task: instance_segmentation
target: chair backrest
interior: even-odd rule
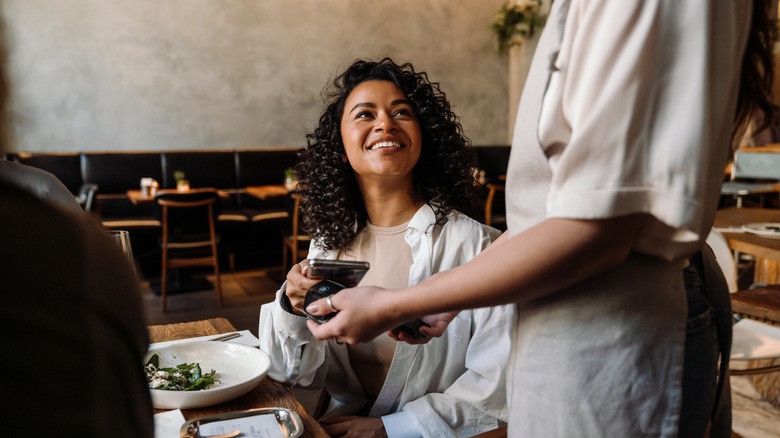
[[[729,291],[732,293],[738,291],[736,262],[735,262],[732,250],[730,249],[724,236],[719,231],[712,229],[707,237],[706,242],[711,248],[728,284]]]
[[[780,181],[780,148],[770,147],[743,147],[736,151],[732,171],[732,179],[763,179],[776,180]]]
[[[221,209],[220,204],[220,195],[215,191],[204,191],[188,193],[168,193],[158,194],[155,198],[155,216],[163,225],[163,235],[181,236],[213,233],[215,223]]]
[[[82,206],[85,212],[92,212],[94,208],[94,201],[98,188],[98,184],[89,183],[85,183],[81,185],[78,194],[78,198],[79,202]]]
[[[290,194],[290,199],[292,200],[292,204],[290,207],[289,212],[291,219],[292,224],[291,233],[293,240],[297,240],[299,236],[302,236],[300,228],[300,209],[301,195],[294,192]]]
[[[506,220],[503,214],[498,216],[502,216],[498,221],[494,214],[495,204],[499,204],[496,199],[497,192],[504,192],[505,188],[503,184],[493,183],[489,183],[486,185],[488,192],[484,206],[484,224],[504,230],[506,229]],[[500,202],[501,211],[505,209],[503,202]]]

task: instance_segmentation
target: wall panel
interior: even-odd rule
[[[440,82],[462,120],[467,135],[477,144],[507,143],[507,60],[496,55],[490,24],[502,0],[386,0],[379,2],[351,0],[5,0],[2,7],[8,33],[11,68],[14,151],[166,150],[304,145],[304,133],[314,125],[321,109],[320,91],[333,75],[356,58],[390,56],[398,60],[408,60]]]

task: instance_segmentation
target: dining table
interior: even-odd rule
[[[273,185],[269,185],[247,186],[245,189],[246,193],[249,195],[259,199],[264,200],[270,197],[285,196],[291,191],[283,184],[275,184]]]
[[[266,377],[252,391],[234,400],[214,406],[195,409],[181,409],[185,420],[191,420],[207,416],[256,408],[282,407],[293,410],[299,415],[304,427],[303,437],[328,437],[327,433],[296,398],[289,389],[282,384]],[[213,318],[211,319],[161,325],[152,325],[147,327],[151,344],[155,343],[236,332],[236,328],[226,318]],[[156,409],[155,414],[168,411],[163,409]]]
[[[746,231],[745,225],[763,223],[780,223],[780,209],[766,208],[724,208],[716,211],[713,227],[722,233],[731,249],[741,254],[748,254],[755,257],[754,274],[753,283],[780,283],[780,240],[779,236],[765,236]]]
[[[154,203],[156,195],[148,194],[143,192],[140,190],[127,190],[126,195],[132,204],[137,205],[149,204]],[[219,190],[214,188],[192,188],[183,192],[176,189],[161,189],[156,191],[156,194],[185,193],[196,193],[210,191],[216,191],[222,200],[229,198],[229,193],[223,190]]]

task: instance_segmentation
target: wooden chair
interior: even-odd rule
[[[736,263],[731,250],[722,234],[713,229],[707,239],[707,243],[712,249],[728,283],[735,322],[733,326],[733,335],[731,349],[729,373],[733,376],[746,376],[762,398],[775,406],[780,406],[780,318],[780,288],[760,287],[756,289],[738,290],[736,279]]]
[[[488,192],[484,206],[484,220],[486,225],[492,226],[502,230],[506,230],[506,219],[505,215],[498,215],[494,213],[494,205],[497,192],[503,193],[506,187],[502,184],[496,183],[488,183],[486,185]]]
[[[727,281],[731,294],[732,310],[739,321],[734,325],[732,346],[731,363],[739,366],[730,368],[731,375],[752,375],[780,371],[780,319],[775,319],[780,317],[780,287],[759,287],[754,291],[750,289],[739,292],[736,280],[736,262],[724,236],[713,228],[707,239],[707,243],[712,249]]]
[[[299,216],[301,196],[297,193],[291,193],[292,204],[291,215],[292,221],[291,234],[283,236],[283,243],[282,276],[285,277],[288,271],[291,266],[297,263],[306,257],[308,253],[308,248],[311,240],[309,236],[300,233],[300,220]],[[290,266],[287,265],[289,259]]]
[[[222,308],[222,299],[221,282],[218,258],[218,246],[219,238],[216,232],[215,222],[220,210],[220,197],[217,191],[201,191],[190,193],[168,193],[156,195],[157,212],[161,216],[162,234],[161,239],[162,257],[161,284],[162,310],[166,313],[167,305],[168,271],[173,268],[211,266],[214,271],[218,306]]]
[[[732,371],[733,375],[754,375],[780,371],[780,285],[753,285],[750,289],[737,291],[731,294],[732,309],[736,315],[742,319],[734,326],[736,345],[743,344],[749,345],[758,352],[751,354],[754,358],[748,368]],[[775,403],[780,403],[780,394],[774,393]],[[774,376],[776,381],[778,376]]]

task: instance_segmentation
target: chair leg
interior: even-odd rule
[[[163,313],[167,313],[167,284],[168,280],[167,275],[168,271],[167,254],[167,250],[163,247],[162,256],[161,283],[160,288],[161,286],[162,311]]]
[[[212,242],[211,246],[212,250],[212,262],[214,269],[216,284],[216,288],[218,308],[222,308],[223,304],[222,300],[222,296],[221,279],[219,266],[218,249],[215,241],[212,237]],[[213,234],[213,228],[212,230],[212,236]]]
[[[215,265],[215,272],[216,288],[218,308],[222,308],[223,307],[223,303],[221,283],[221,277],[219,267],[217,262]]]
[[[217,298],[218,308],[222,308],[223,304],[222,297],[221,278],[219,266],[217,259],[215,255],[214,269],[215,273],[216,287]]]
[[[287,243],[285,238],[283,238],[283,252],[281,270],[282,277],[285,278],[288,270],[287,267],[288,250]]]

